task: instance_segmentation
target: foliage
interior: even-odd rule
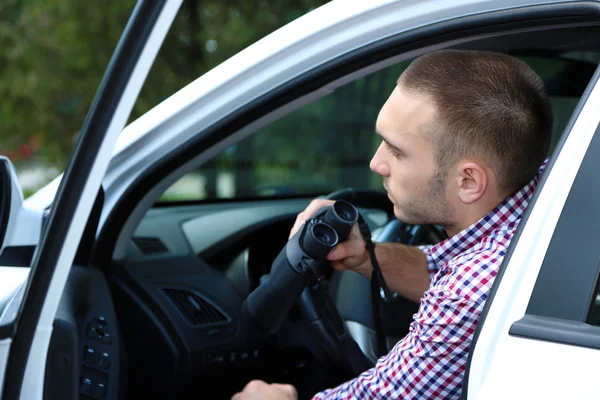
[[[86,2],[51,0],[34,1],[28,0],[7,0],[0,11],[0,97],[0,116],[1,148],[16,160],[30,154],[13,153],[25,143],[29,143],[34,137],[35,148],[44,161],[54,164],[60,168],[64,167],[84,118],[113,50],[131,10],[131,4],[104,1],[103,7],[91,7]]]
[[[110,58],[135,4],[131,1],[115,1],[101,0],[90,2],[71,0],[4,0],[0,4],[0,105],[0,153],[9,155],[15,162],[33,156],[62,170],[66,164],[84,119]],[[185,0],[151,70],[130,119],[136,118],[199,76],[262,37],[325,2],[325,0],[272,0],[268,1],[230,0]]]

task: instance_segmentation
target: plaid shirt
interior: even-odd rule
[[[425,292],[408,334],[385,356],[380,358],[375,367],[363,373],[358,377],[335,388],[316,394],[312,399],[387,399],[391,398],[414,399],[456,399],[460,397],[470,344],[486,299],[513,235],[546,165],[547,159],[540,168],[536,177],[518,192],[506,199],[487,215],[466,229],[436,245],[419,247],[427,254],[431,282],[429,290]]]

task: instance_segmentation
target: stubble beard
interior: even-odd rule
[[[427,224],[438,225],[444,227],[449,227],[455,225],[454,220],[454,211],[452,206],[447,202],[445,194],[446,184],[446,173],[437,169],[430,181],[427,190],[423,193],[416,193],[410,196],[401,206],[395,203],[395,207],[401,211],[402,215],[401,221],[410,224]]]

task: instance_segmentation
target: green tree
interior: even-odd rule
[[[132,8],[132,3],[103,1],[100,8],[97,3],[92,7],[87,2],[51,0],[34,1],[22,0],[8,0],[0,11],[0,44],[2,51],[0,62],[0,145],[4,151],[13,150],[33,136],[41,142],[40,155],[45,161],[54,164],[60,168],[64,166],[71,152],[74,142],[108,62]]]
[[[74,143],[110,58],[134,6],[134,2],[101,0],[90,3],[73,0],[4,0],[0,6],[0,151],[6,154],[34,138],[39,145],[39,157],[45,162],[64,168],[72,150]],[[185,0],[159,53],[130,118],[135,119],[195,79],[252,43],[310,10],[326,2],[322,0],[279,0],[263,1],[241,0]]]

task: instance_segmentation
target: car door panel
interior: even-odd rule
[[[112,293],[118,306],[117,312],[121,319],[130,362],[130,384],[136,390],[127,394],[132,399],[151,395],[163,398],[192,398],[200,396],[219,398],[230,391],[232,386],[241,385],[261,370],[267,370],[278,363],[272,363],[269,357],[269,340],[252,332],[244,322],[241,314],[243,298],[233,287],[224,273],[210,266],[194,255],[151,259],[127,263],[121,274],[112,278]],[[236,371],[234,377],[226,371]]]

